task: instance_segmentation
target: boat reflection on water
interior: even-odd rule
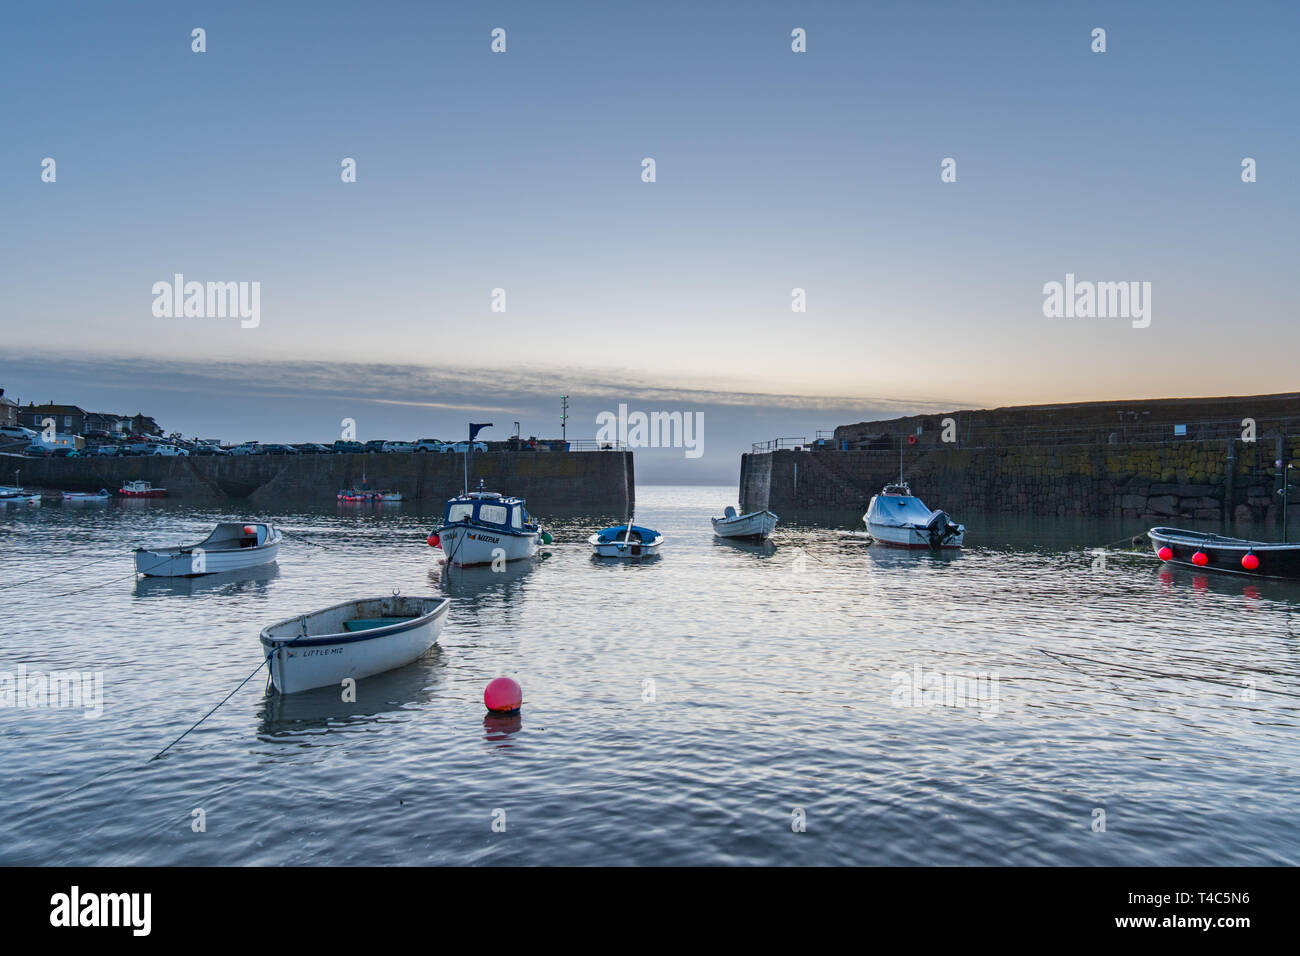
[[[1252,603],[1268,600],[1293,605],[1300,604],[1300,582],[1275,578],[1244,578],[1240,576],[1206,573],[1185,568],[1164,565],[1156,572],[1156,579],[1161,589],[1170,591],[1190,589],[1195,595],[1210,594],[1234,597],[1240,596]]]
[[[621,567],[633,567],[657,564],[663,560],[663,554],[655,553],[624,557],[606,557],[592,553],[590,560],[593,565],[606,568],[615,569]]]
[[[165,595],[195,596],[220,592],[232,594],[243,592],[253,593],[266,590],[269,583],[280,575],[279,564],[272,563],[242,569],[188,577],[141,577],[136,580],[135,597],[151,597]]]
[[[777,546],[770,538],[762,541],[753,541],[735,538],[723,538],[715,535],[713,539],[713,545],[721,548],[744,552],[761,559],[770,557],[777,551]]]
[[[883,569],[892,570],[903,570],[923,567],[944,566],[964,560],[965,551],[957,549],[931,550],[927,549],[908,549],[892,547],[885,547],[873,544],[864,550],[872,564]]]
[[[503,602],[507,605],[522,599],[525,593],[526,579],[541,563],[550,557],[549,552],[542,552],[531,558],[505,563],[498,571],[489,566],[475,566],[465,567],[443,564],[429,572],[430,585],[457,599],[454,609],[457,613],[478,611],[482,606]]]
[[[433,701],[446,682],[445,659],[440,645],[434,645],[430,652],[411,664],[356,681],[356,701],[344,701],[342,685],[323,687],[292,694],[273,693],[268,686],[266,694],[258,703],[259,737],[269,742],[303,744],[302,738],[345,731],[380,721],[387,715]]]

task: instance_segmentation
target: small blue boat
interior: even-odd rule
[[[607,528],[591,536],[588,540],[597,556],[617,558],[637,558],[657,554],[663,539],[663,534],[651,529],[629,523],[625,525],[620,525]]]

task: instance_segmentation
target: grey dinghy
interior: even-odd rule
[[[364,678],[412,663],[430,650],[439,638],[451,600],[444,597],[393,597],[352,600],[268,626],[259,634],[264,653],[270,656],[272,685],[281,693],[289,694],[325,686],[338,686],[345,678]]]
[[[147,549],[141,548],[135,550],[135,567],[138,574],[160,577],[184,577],[249,568],[276,561],[282,534],[270,524],[262,523],[249,524],[225,522],[218,524],[209,536],[196,544]]]
[[[714,532],[718,537],[759,541],[765,540],[772,534],[779,519],[775,513],[767,510],[757,511],[739,515],[734,507],[727,506],[723,518],[711,518]]]

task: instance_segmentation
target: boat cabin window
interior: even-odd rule
[[[481,504],[479,507],[479,519],[487,523],[503,525],[507,523],[507,508],[501,505],[489,504]]]
[[[453,523],[461,521],[472,516],[473,506],[467,503],[457,503],[449,506],[446,519],[447,523]]]
[[[511,526],[517,530],[522,530],[522,507],[516,506],[511,509]]]

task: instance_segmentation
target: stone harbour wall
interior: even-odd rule
[[[370,488],[400,491],[405,498],[443,501],[463,490],[463,455],[448,453],[386,453],[382,454],[148,457],[27,458],[0,454],[0,484],[12,483],[16,468],[25,487],[74,491],[117,490],[128,480],[144,480],[167,489],[169,497],[204,499],[247,499],[257,504],[274,505],[280,502],[334,502],[339,489],[359,484],[364,476]],[[553,452],[531,451],[489,451],[472,455],[470,465],[471,489],[483,478],[486,489],[527,498],[530,511],[540,514],[550,509],[579,509],[621,514],[635,506],[635,482],[632,451]]]
[[[1294,460],[1300,453],[1300,438],[1268,436],[1252,443],[1230,438],[1205,441],[1171,439],[1160,443],[984,448],[904,447],[902,471],[912,490],[933,507],[960,512],[1265,522],[1280,517],[1282,497],[1275,459]],[[740,497],[745,511],[767,507],[781,515],[810,511],[864,511],[871,496],[900,475],[899,452],[895,450],[786,450],[742,455]],[[1294,491],[1290,502],[1300,509],[1300,491]]]

